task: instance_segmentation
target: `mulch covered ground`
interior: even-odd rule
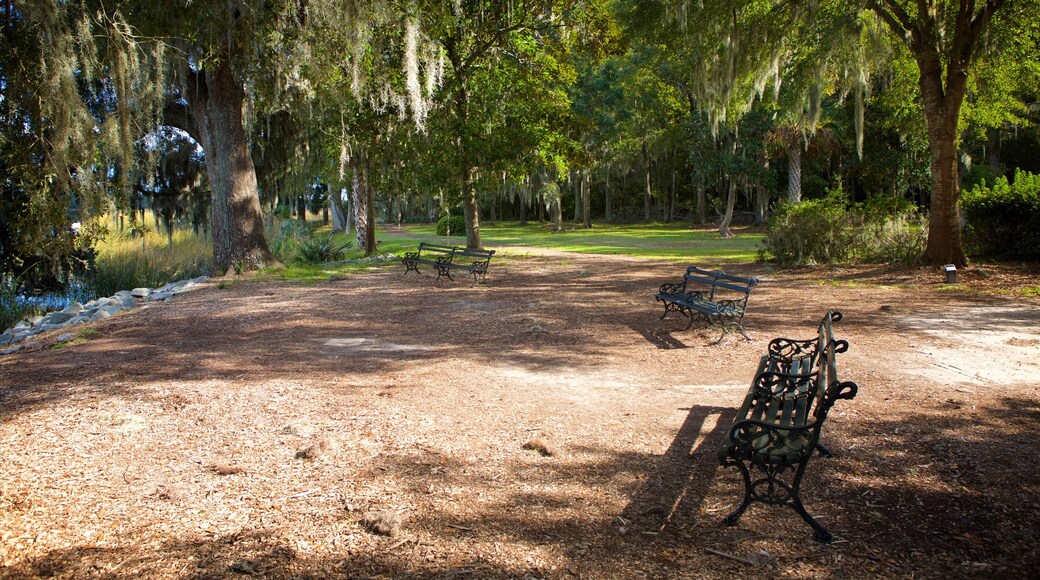
[[[161,304],[103,320],[71,345],[48,341],[0,360],[0,577],[396,577],[626,578],[733,577],[1025,577],[1040,569],[1040,452],[1040,301],[978,290],[1037,286],[1036,274],[1013,267],[961,272],[967,288],[947,289],[934,271],[871,269],[772,271],[756,266],[734,270],[761,277],[746,324],[752,343],[734,335],[713,346],[717,332],[660,319],[653,294],[659,284],[681,276],[682,266],[627,258],[544,253],[495,259],[486,284],[441,282],[389,267],[312,286],[225,280]],[[770,337],[809,337],[828,308],[845,312],[837,334],[852,344],[840,360],[841,377],[859,383],[859,396],[835,405],[823,432],[834,459],[813,458],[803,488],[806,507],[840,539],[832,545],[814,544],[808,527],[789,509],[754,505],[735,528],[718,523],[741,499],[739,474],[718,466],[716,452]]]

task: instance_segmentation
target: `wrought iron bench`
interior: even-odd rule
[[[837,355],[848,350],[848,341],[834,339],[833,324],[841,320],[841,312],[831,311],[820,322],[817,339],[797,340],[782,338],[771,341],[768,354],[762,358],[750,389],[718,454],[721,465],[738,467],[743,478],[745,491],[742,503],[722,521],[727,525],[735,525],[752,501],[773,505],[789,505],[813,528],[815,541],[829,543],[834,537],[805,510],[800,497],[800,486],[809,460],[817,449],[823,456],[831,456],[819,443],[821,430],[830,409],[838,399],[853,399],[859,390],[855,382],[839,381],[837,371]],[[757,470],[758,479],[752,479],[752,469]]]
[[[472,275],[475,283],[481,282],[485,279],[491,258],[495,254],[495,250],[456,248],[451,254],[447,261],[435,264],[438,274],[438,280],[442,275],[454,280],[451,275],[452,272],[466,272]]]
[[[751,291],[759,281],[758,279],[734,276],[720,271],[710,271],[689,265],[681,283],[663,284],[655,296],[656,300],[664,303],[665,310],[660,319],[665,318],[669,312],[679,312],[689,319],[686,329],[690,327],[696,318],[702,319],[712,326],[719,324],[723,327],[723,338],[727,330],[734,329],[750,341],[750,338],[742,325]]]
[[[414,271],[420,274],[418,267],[421,264],[433,266],[443,263],[450,263],[453,252],[458,248],[454,246],[441,245],[423,241],[419,243],[417,251],[413,252],[406,252],[402,259],[402,263],[406,268],[405,275],[410,271]]]
[[[424,242],[419,243],[417,251],[413,252],[406,252],[401,261],[406,268],[405,274],[412,270],[421,273],[418,268],[420,264],[432,266],[437,272],[437,281],[443,276],[453,281],[452,273],[461,271],[473,274],[474,282],[483,281],[486,276],[491,257],[495,254],[495,250],[470,249]]]

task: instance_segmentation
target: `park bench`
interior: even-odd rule
[[[452,253],[457,249],[457,246],[450,246],[432,243],[423,241],[419,243],[417,251],[413,252],[406,252],[401,261],[406,268],[406,274],[410,271],[415,271],[420,274],[418,267],[421,264],[435,266],[439,263],[450,262]]]
[[[420,264],[432,266],[437,272],[437,281],[443,276],[453,281],[452,272],[462,271],[473,275],[475,282],[484,280],[492,256],[496,250],[477,250],[437,244],[423,241],[419,245],[416,252],[406,252],[402,262],[406,268],[406,274],[410,271],[421,273],[418,268]]]
[[[830,409],[837,400],[855,398],[858,388],[854,382],[838,380],[837,355],[848,350],[848,341],[834,339],[833,324],[841,320],[841,312],[831,311],[820,322],[817,339],[797,340],[782,338],[771,341],[768,354],[762,357],[752,385],[718,454],[721,465],[738,467],[743,477],[745,492],[740,506],[722,521],[727,525],[734,525],[753,500],[769,505],[786,505],[791,507],[814,529],[814,540],[828,544],[834,537],[805,510],[800,497],[800,486],[808,461],[817,450],[827,458],[831,454],[819,444],[821,430]],[[752,468],[757,470],[758,479],[752,479]]]
[[[696,318],[702,319],[712,326],[719,324],[723,329],[723,338],[728,330],[733,329],[741,333],[746,339],[751,340],[742,325],[751,291],[759,281],[755,278],[749,278],[730,275],[720,271],[710,271],[689,265],[681,283],[670,283],[662,285],[655,297],[657,301],[664,303],[665,310],[660,319],[665,318],[669,312],[679,312],[689,319],[686,329],[690,327]]]
[[[495,254],[495,250],[457,248],[452,253],[449,260],[435,265],[438,272],[438,280],[442,275],[454,280],[451,275],[452,272],[465,272],[472,275],[475,283],[482,282],[486,275],[490,263],[491,257]]]

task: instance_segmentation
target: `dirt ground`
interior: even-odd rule
[[[52,340],[0,360],[0,577],[209,578],[250,575],[281,578],[435,578],[1027,577],[1040,571],[1040,301],[944,288],[932,271],[891,272],[881,269],[771,271],[759,265],[732,270],[761,277],[745,324],[754,341],[731,335],[716,346],[717,332],[658,317],[662,309],[652,298],[659,284],[681,277],[682,266],[631,258],[534,253],[496,258],[485,285],[433,281],[395,266],[311,286],[229,280],[97,323],[84,339],[56,348]],[[771,337],[813,337],[815,323],[830,308],[845,312],[836,333],[852,345],[839,361],[841,376],[860,385],[856,399],[837,402],[822,437],[836,457],[812,459],[802,491],[807,508],[840,539],[829,546],[812,543],[810,530],[790,509],[753,505],[736,527],[721,527],[720,519],[737,505],[742,490],[738,471],[717,466],[716,452]],[[1038,278],[962,273],[969,287],[1038,283]]]

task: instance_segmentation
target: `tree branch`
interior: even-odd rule
[[[163,124],[184,131],[193,139],[198,143],[202,143],[194,118],[188,106],[179,100],[173,100],[172,95],[170,100],[168,100],[164,107],[163,116]]]
[[[508,33],[518,31],[528,27],[527,23],[522,21],[517,23],[501,28],[494,32],[490,38],[473,49],[473,51],[462,60],[461,69],[466,70],[472,65],[474,61],[486,54],[490,49],[500,43],[503,37]]]
[[[890,0],[884,0],[884,5],[877,0],[868,0],[868,7],[884,21],[900,38],[908,47],[911,43],[910,35],[911,36],[912,25],[909,21],[909,17],[902,8]]]
[[[995,12],[1000,9],[1006,4],[1006,0],[988,0],[985,5],[979,13],[975,15],[971,22],[969,32],[971,36],[971,45],[973,45],[988,25]]]

